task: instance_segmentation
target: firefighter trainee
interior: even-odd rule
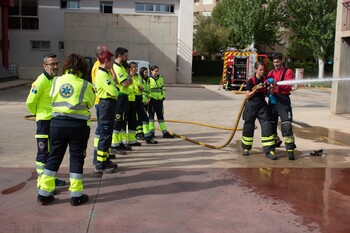
[[[138,131],[142,133],[143,133],[145,140],[147,144],[157,144],[158,142],[152,138],[150,133],[149,126],[149,119],[144,106],[143,99],[143,93],[145,90],[145,88],[142,77],[139,74],[135,73],[136,74],[132,76],[133,80],[133,84],[135,92],[135,96],[136,110],[138,119],[141,123],[141,131]],[[142,76],[144,77],[146,71],[146,76],[148,76],[147,69],[148,68],[142,67],[140,70],[140,74],[141,74],[142,71]],[[136,70],[137,72],[138,67],[137,63],[133,62],[130,63],[130,68]]]
[[[263,151],[266,157],[276,161],[277,158],[275,154],[275,144],[271,121],[270,121],[268,108],[265,99],[267,91],[267,87],[265,85],[267,79],[263,76],[264,70],[264,66],[261,62],[256,62],[254,66],[255,72],[252,78],[248,80],[246,87],[246,94],[247,102],[244,109],[243,113],[244,127],[243,125],[242,142],[243,156],[248,156],[253,144],[254,129],[255,121],[257,118],[261,126],[262,141]],[[253,87],[257,87],[254,90]]]
[[[96,94],[99,99],[98,109],[97,107],[98,124],[100,127],[99,138],[97,146],[95,169],[96,172],[106,173],[107,174],[114,173],[117,165],[111,162],[109,156],[109,150],[111,145],[113,130],[116,109],[117,103],[118,91],[116,86],[109,71],[113,66],[114,57],[112,53],[107,50],[105,50],[98,55],[98,59],[100,63],[99,69],[96,74],[94,85],[95,85]]]
[[[51,202],[55,199],[51,192],[55,189],[55,180],[57,172],[62,161],[66,150],[69,144],[70,160],[70,185],[69,189],[71,197],[70,201],[71,205],[76,206],[87,202],[89,198],[86,194],[83,194],[83,168],[87,145],[90,132],[90,119],[91,115],[89,109],[93,107],[95,99],[95,94],[91,83],[83,78],[87,76],[88,66],[84,57],[76,54],[72,54],[65,59],[63,67],[63,76],[54,78],[50,94],[52,101],[52,119],[50,128],[51,148],[50,154],[46,163],[44,171],[39,181],[39,188],[37,200],[42,204],[46,204]]]
[[[271,117],[275,138],[277,138],[277,127],[278,119],[280,116],[281,124],[281,128],[283,139],[284,137],[285,146],[289,160],[295,160],[294,149],[296,148],[294,136],[292,126],[292,121],[293,117],[290,96],[291,86],[287,85],[279,86],[275,85],[274,96],[276,100],[276,104],[269,103],[269,109],[271,113]],[[285,67],[283,67],[283,59],[282,55],[277,55],[273,57],[273,61],[274,69],[268,73],[268,77],[272,77],[275,83],[285,80],[294,80],[294,74],[292,70]]]
[[[128,50],[122,47],[118,47],[115,52],[115,61],[113,65],[113,69],[115,73],[117,78],[119,91],[118,95],[116,113],[115,118],[114,129],[112,138],[111,151],[115,154],[122,154],[120,155],[126,154],[125,150],[131,150],[131,147],[125,145],[122,140],[126,137],[126,116],[128,108],[128,102],[129,86],[133,83],[128,73],[123,65],[127,63],[128,55]]]
[[[102,45],[100,45],[96,47],[96,61],[93,66],[91,72],[91,76],[92,84],[94,84],[97,71],[98,71],[101,64],[98,59],[98,56],[104,51],[109,51],[109,50],[106,46]],[[98,121],[97,120],[97,125],[95,130],[94,143],[93,163],[94,166],[96,164],[97,152],[97,148],[99,140],[100,134],[100,128],[101,128]],[[98,107],[99,99],[100,98],[96,97],[95,104],[96,115],[97,119],[99,117],[98,112]],[[114,81],[115,83],[116,81],[115,74],[112,68],[108,70],[110,74]],[[110,159],[114,159],[116,158],[115,155],[110,154],[109,157]]]
[[[155,113],[157,115],[158,123],[163,135],[163,138],[174,138],[174,135],[172,135],[168,132],[164,119],[164,107],[163,103],[166,98],[165,86],[163,77],[159,75],[159,67],[157,66],[153,66],[149,69],[151,70],[151,75],[148,79],[149,95],[150,99],[148,112],[149,114],[149,126],[152,137],[153,139],[155,135],[155,130],[154,117]]]
[[[37,187],[40,178],[42,174],[48,157],[50,152],[50,143],[49,136],[50,126],[52,115],[51,98],[49,94],[52,86],[52,82],[53,78],[57,76],[59,71],[59,62],[56,54],[52,53],[44,54],[43,61],[43,66],[44,70],[42,74],[34,81],[26,101],[26,105],[31,114],[36,116],[35,118],[37,127],[35,136],[37,144],[36,166],[37,176],[38,174]],[[65,186],[65,180],[55,179],[56,186]]]

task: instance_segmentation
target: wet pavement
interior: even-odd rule
[[[262,155],[260,141],[260,125],[256,130],[253,150],[250,156],[246,157],[241,156],[240,142],[241,132],[237,131],[235,136],[228,147],[216,150],[196,145],[178,138],[172,139],[161,139],[157,130],[159,145],[142,145],[131,152],[114,160],[119,166],[117,174],[103,175],[94,172],[92,164],[92,134],[90,138],[84,172],[84,192],[90,196],[89,202],[81,206],[75,207],[70,206],[68,186],[58,187],[54,202],[46,206],[36,203],[36,174],[34,168],[35,149],[34,139],[35,125],[33,121],[24,120],[23,116],[28,114],[24,104],[30,85],[0,90],[0,126],[2,130],[0,137],[0,207],[0,232],[170,232],[216,232],[350,232],[350,154],[349,150],[350,144],[349,115],[335,116],[329,113],[330,92],[326,90],[298,90],[293,93],[294,129],[298,148],[296,152],[297,160],[289,162],[282,147],[277,149],[278,161],[268,160]],[[193,121],[226,127],[232,127],[243,97],[209,86],[203,88],[196,86],[192,88],[177,86],[168,88],[166,104],[166,119]],[[219,145],[226,141],[232,131],[194,125],[168,122],[169,130],[193,139],[212,144]],[[67,153],[57,176],[69,182],[69,155]],[[313,156],[309,154],[322,148],[323,152],[321,156]],[[93,131],[96,126],[94,121],[91,125]]]

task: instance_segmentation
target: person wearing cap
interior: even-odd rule
[[[50,93],[52,100],[52,118],[50,128],[51,150],[42,175],[39,181],[39,189],[37,199],[41,204],[46,204],[55,201],[51,191],[55,190],[55,179],[59,168],[61,164],[68,146],[69,146],[70,162],[69,167],[70,185],[69,189],[71,198],[70,199],[71,205],[76,206],[84,203],[89,200],[88,195],[83,194],[83,168],[90,131],[90,120],[91,116],[90,109],[94,106],[95,96],[92,84],[86,80],[88,69],[87,62],[83,56],[76,54],[71,54],[65,59],[63,67],[63,75],[54,79]]]
[[[51,97],[49,95],[50,90],[52,86],[52,82],[53,78],[57,76],[59,71],[59,62],[56,54],[52,53],[44,54],[43,61],[43,68],[44,70],[33,83],[30,91],[26,101],[26,105],[31,114],[35,115],[36,123],[37,127],[35,136],[37,144],[36,169],[38,177],[38,182],[42,174],[48,157],[50,152],[50,137],[49,139],[50,126],[52,115]],[[65,182],[64,180],[56,179],[56,186],[64,186]]]
[[[100,63],[100,66],[96,74],[94,82],[97,97],[99,98],[99,105],[97,109],[98,123],[100,127],[100,132],[97,148],[96,154],[97,154],[95,166],[95,171],[108,174],[109,173],[113,173],[117,167],[117,165],[111,162],[109,156],[109,152],[112,140],[113,129],[116,109],[117,104],[118,92],[117,88],[109,71],[113,66],[113,54],[107,50],[102,52],[98,55],[98,59]]]

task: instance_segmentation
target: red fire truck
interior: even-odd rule
[[[266,69],[268,58],[265,54],[258,54],[255,50],[251,51],[240,50],[233,48],[229,48],[231,49],[226,50],[224,54],[223,71],[222,76],[221,83],[224,89],[237,89],[241,87],[241,86],[245,87],[245,85],[248,79],[251,78],[254,73],[254,65],[257,60],[263,63]],[[229,81],[229,83],[226,82]]]

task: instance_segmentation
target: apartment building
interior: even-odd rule
[[[15,6],[8,8],[9,40],[9,63],[17,66],[19,77],[25,79],[34,79],[41,71],[42,56],[48,52],[55,52],[62,61],[66,56],[74,52],[86,56],[94,56],[96,46],[100,44],[107,45],[113,53],[117,47],[122,46],[129,49],[129,58],[147,60],[153,65],[159,66],[166,83],[191,83],[192,51],[193,21],[193,2],[189,0],[131,0],[127,1],[119,0],[107,1],[85,0],[15,0]]]
[[[334,78],[350,78],[350,67],[349,63],[350,59],[350,0],[338,0],[337,7],[336,31],[335,44],[333,75]],[[349,103],[350,95],[350,81],[337,81],[332,83],[332,88],[331,111],[334,114],[341,114],[350,113],[350,101]]]
[[[204,16],[211,16],[211,13],[216,4],[220,1],[218,0],[194,0],[194,12],[193,10],[194,17],[201,15]]]

